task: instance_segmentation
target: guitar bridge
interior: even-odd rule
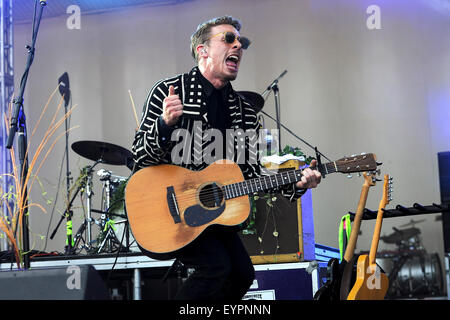
[[[180,214],[175,194],[173,186],[169,186],[168,188],[167,186],[167,201],[170,213],[173,219],[175,224],[181,222]]]

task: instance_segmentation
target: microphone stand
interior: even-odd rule
[[[37,0],[35,4],[32,28],[32,41],[31,46],[25,46],[28,50],[28,57],[24,73],[21,80],[19,95],[14,101],[13,113],[10,122],[10,128],[6,146],[7,149],[11,149],[13,145],[13,141],[16,133],[19,131],[18,145],[19,155],[19,162],[21,170],[19,172],[21,185],[19,187],[23,189],[23,205],[22,228],[22,246],[25,270],[30,268],[29,253],[30,249],[29,236],[29,230],[28,225],[29,221],[28,216],[28,191],[25,183],[28,173],[27,131],[25,114],[23,108],[23,98],[30,68],[34,59],[35,47],[38,32],[43,10],[46,4],[46,1],[40,1],[40,5],[37,20],[36,19],[36,14]],[[17,224],[19,219],[17,219],[16,224]],[[15,230],[17,233],[17,226]]]
[[[275,101],[276,119],[271,116],[262,110],[259,111],[271,119],[276,122],[278,131],[278,145],[280,149],[281,147],[280,128],[283,127],[286,131],[299,140],[308,146],[315,151],[316,158],[317,162],[317,167],[321,168],[321,155],[329,161],[332,162],[329,158],[324,155],[315,147],[314,147],[306,141],[294,133],[280,121],[280,107],[279,98],[278,81],[287,73],[287,69],[281,73],[279,77],[272,82],[262,94],[263,98],[266,95],[270,94],[270,91],[274,91]],[[321,171],[322,177],[325,178],[325,172]]]
[[[278,84],[279,79],[280,79],[287,73],[287,69],[280,74],[280,76],[273,81],[262,94],[263,98],[266,95],[270,94],[270,90],[274,92],[275,103],[276,121],[278,133],[278,146],[282,147],[281,146],[281,139],[280,116],[281,118],[280,111],[280,100]]]
[[[282,123],[281,122],[277,122],[277,120],[262,110],[259,111],[274,121],[278,123],[277,124],[285,129],[286,131],[299,140],[314,150],[316,154],[316,158],[320,158],[321,155],[329,161],[332,162],[332,160],[331,160],[319,151],[318,152],[317,147],[312,146],[312,145],[303,139],[298,136]]]

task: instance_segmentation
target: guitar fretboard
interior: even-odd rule
[[[271,175],[268,175],[257,178],[246,180],[236,183],[225,185],[223,188],[225,192],[225,198],[226,200],[246,195],[260,191],[263,191],[275,188],[288,184],[297,182],[301,180],[303,169],[299,169],[295,170],[291,170]],[[330,162],[318,166],[317,170],[318,170],[322,173],[326,174],[338,172],[336,162]]]

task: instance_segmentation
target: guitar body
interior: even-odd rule
[[[381,269],[374,264],[369,264],[369,255],[362,255],[358,258],[357,269],[357,278],[355,283],[352,289],[348,295],[347,300],[383,300],[388,290],[389,286],[389,281],[387,276],[379,270]]]
[[[152,253],[167,253],[175,251],[185,246],[194,240],[210,225],[217,224],[231,226],[238,225],[246,220],[250,212],[250,204],[248,196],[232,198],[226,201],[220,187],[223,185],[241,182],[244,178],[239,166],[231,161],[219,160],[201,171],[193,171],[174,165],[162,165],[146,167],[138,171],[130,178],[125,191],[125,197],[128,219],[133,235],[140,247]],[[173,206],[168,205],[173,201]],[[180,213],[174,216],[174,212]]]
[[[357,260],[359,256],[360,255],[353,255],[353,256],[348,263],[347,262],[342,273],[342,279],[340,283],[340,288],[339,292],[340,300],[347,300],[348,295],[352,287],[356,280],[357,270]]]
[[[343,259],[342,264],[339,263],[339,259],[333,258],[328,261],[327,267],[327,277],[328,279],[326,283],[318,290],[314,296],[314,300],[331,301],[339,301],[339,291],[341,280],[341,271],[346,262]]]

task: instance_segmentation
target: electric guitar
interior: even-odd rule
[[[357,268],[357,278],[353,287],[348,295],[347,300],[383,300],[389,288],[389,282],[388,278],[380,269],[376,264],[376,255],[381,231],[383,216],[383,210],[390,201],[391,199],[391,189],[392,179],[388,175],[384,175],[383,196],[380,202],[377,214],[377,218],[373,236],[369,255],[360,255],[358,259]]]
[[[375,176],[376,172],[372,172],[368,175],[365,171],[363,174],[364,178],[364,182],[361,191],[360,197],[352,226],[350,237],[344,256],[340,264],[339,259],[333,258],[329,260],[327,267],[327,281],[316,293],[314,297],[315,300],[335,301],[340,300],[341,283],[342,283],[344,271],[349,264],[350,268],[353,264],[353,257],[359,232],[364,209],[366,205],[367,195],[368,197],[369,188],[376,184],[376,178]]]
[[[302,169],[286,171],[276,174],[245,180],[239,166],[230,160],[219,160],[200,171],[194,171],[178,166],[166,164],[143,168],[132,175],[127,184],[125,191],[125,198],[128,220],[135,239],[140,247],[151,253],[162,254],[173,252],[185,246],[194,240],[209,226],[215,224],[231,226],[240,224],[246,220],[250,213],[250,203],[248,195],[257,192],[300,181],[302,174]],[[336,172],[347,173],[375,170],[378,165],[373,154],[366,154],[344,158],[333,162],[320,164],[315,168],[324,174]]]

